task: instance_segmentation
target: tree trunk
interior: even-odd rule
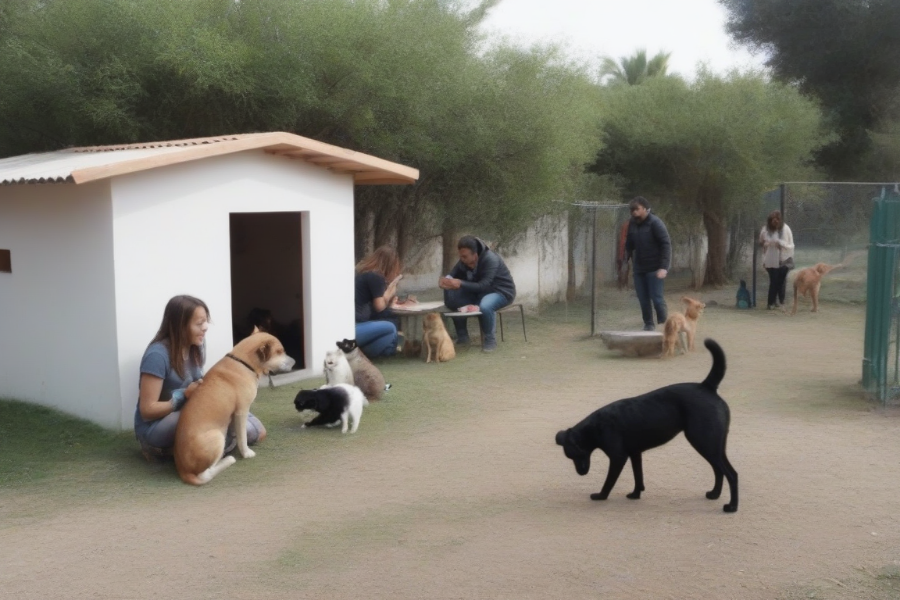
[[[416,218],[419,213],[419,198],[415,189],[406,189],[400,196],[400,203],[401,209],[399,217],[397,220],[396,239],[396,249],[402,262],[406,262],[415,241],[416,229]]]
[[[355,233],[354,237],[355,255],[356,262],[358,262],[374,250],[374,214],[368,208],[366,204],[357,202],[355,213]]]
[[[708,210],[703,212],[703,218],[708,240],[708,249],[704,285],[722,286],[727,282],[725,269],[727,249],[728,231],[725,216]]]
[[[448,274],[453,267],[459,260],[457,245],[459,235],[453,226],[445,224],[442,233],[442,269],[441,276]]]
[[[385,245],[396,245],[397,225],[399,214],[398,207],[399,201],[395,194],[382,192],[376,195],[376,204],[373,205],[374,219],[374,244],[375,248]]]

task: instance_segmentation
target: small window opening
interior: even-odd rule
[[[0,272],[8,273],[12,273],[11,266],[11,254],[10,250],[6,249],[0,249]]]

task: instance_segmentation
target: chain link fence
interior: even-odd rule
[[[797,269],[823,263],[840,266],[826,276],[827,283],[820,289],[820,302],[866,303],[867,251],[869,240],[869,229],[874,207],[873,199],[880,197],[886,186],[881,184],[819,183],[787,183],[778,192],[784,199],[784,218],[793,231],[795,246],[794,261]]]
[[[866,304],[869,228],[875,200],[885,190],[894,191],[897,184],[873,183],[862,184],[848,183],[788,182],[731,212],[728,224],[727,274],[737,291],[738,280],[746,280],[755,301],[765,307],[768,276],[763,266],[757,240],[769,212],[779,208],[792,230],[795,244],[795,268],[788,278],[786,300],[789,309],[793,299],[792,280],[798,270],[821,262],[840,266],[826,275],[819,296],[821,302]],[[624,229],[630,216],[627,204],[582,202],[570,208],[570,263],[567,299],[590,302],[592,336],[596,332],[605,308],[620,308],[633,300],[633,294],[623,293],[633,286],[624,260]],[[707,245],[701,217],[681,214],[674,205],[668,215],[665,211],[666,206],[661,203],[659,215],[666,223],[673,241],[672,287],[697,288],[703,281]],[[811,300],[800,297],[797,311],[811,310]]]

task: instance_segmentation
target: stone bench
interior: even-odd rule
[[[647,356],[661,356],[662,350],[663,333],[655,331],[602,331],[599,335],[606,347],[612,350],[620,350],[626,356],[636,357]]]

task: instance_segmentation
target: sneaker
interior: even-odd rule
[[[650,324],[645,324],[643,327],[643,331],[655,331],[655,326]]]
[[[455,343],[456,346],[468,346],[472,343],[469,337],[465,337],[463,338],[458,338]]]
[[[150,464],[163,462],[167,459],[172,457],[172,453],[170,449],[165,449],[152,446],[142,441],[140,442],[142,455]]]
[[[483,345],[482,350],[484,352],[492,352],[497,349],[497,344],[495,340],[486,340]]]

